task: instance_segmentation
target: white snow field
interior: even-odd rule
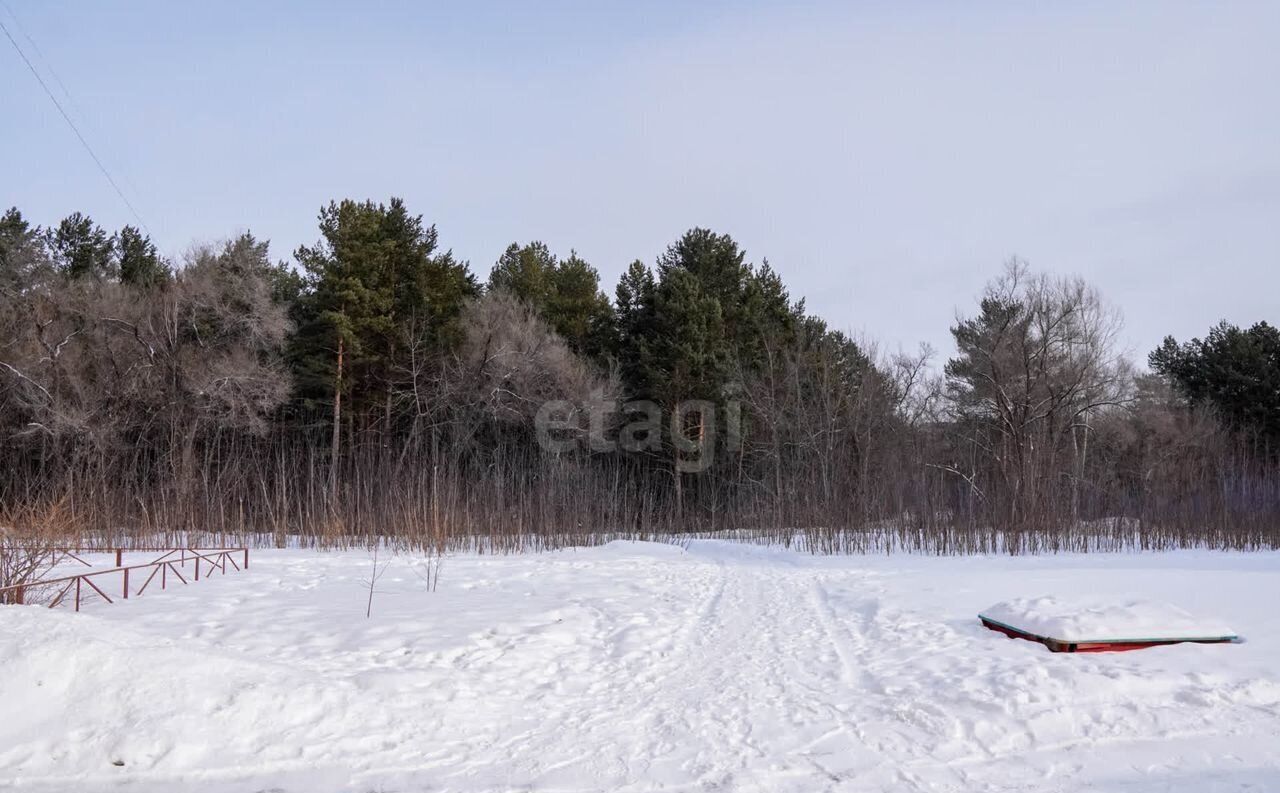
[[[113,604],[92,603],[81,612],[0,606],[0,789],[48,791],[565,791],[798,791],[1195,791],[1280,791],[1280,555],[1201,552],[940,558],[900,555],[826,557],[700,540],[686,548],[633,542],[544,554],[448,557],[437,592],[428,592],[410,557],[391,558],[366,620],[368,552],[254,551],[251,569]],[[975,614],[996,601],[1077,593],[1163,601],[1222,617],[1244,638],[1240,644],[1170,646],[1128,653],[1062,654],[982,628]]]

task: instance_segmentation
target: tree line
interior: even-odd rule
[[[956,350],[938,368],[930,352],[890,354],[831,327],[794,298],[767,260],[754,263],[730,236],[695,227],[647,264],[636,259],[608,292],[590,262],[537,241],[511,244],[483,275],[441,245],[437,230],[395,198],[385,203],[343,200],[320,209],[317,240],[274,262],[266,244],[248,233],[170,261],[135,227],[109,233],[79,212],[43,228],[11,208],[0,219],[0,524],[96,537],[272,535],[327,542],[386,536],[416,547],[520,547],[725,531],[833,552],[904,547],[942,553],[1154,546],[1272,547],[1280,522],[1280,335],[1264,321],[1244,330],[1225,323],[1186,343],[1168,337],[1140,370],[1117,351],[1120,315],[1091,285],[1010,262],[952,329]]]

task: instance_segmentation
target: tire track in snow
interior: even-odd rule
[[[868,670],[868,628],[878,610],[878,601],[872,599],[866,608],[857,609],[856,630],[852,632],[843,628],[830,602],[830,596],[823,582],[824,574],[816,572],[808,581],[806,602],[816,624],[821,627],[823,639],[831,646],[839,663],[839,675],[845,696],[857,702],[861,711],[865,711],[867,706],[874,703],[875,715],[883,722],[886,718],[886,707],[876,702],[886,697],[882,683]],[[865,762],[861,773],[889,774],[896,778],[898,785],[905,784],[921,789],[921,782],[913,777],[903,777],[901,770],[887,767],[887,748],[883,739],[875,737],[876,728],[868,729],[868,718],[860,713],[854,718],[829,701],[830,691],[827,699],[819,701],[828,709],[855,743],[852,752]]]
[[[560,778],[586,775],[598,781],[599,790],[637,783],[666,768],[668,778],[687,776],[681,764],[689,741],[690,724],[679,702],[671,702],[673,692],[685,691],[689,670],[709,667],[703,645],[720,620],[729,578],[724,563],[697,561],[690,565],[654,566],[661,575],[621,611],[601,615],[586,641],[568,649],[584,654],[579,658],[594,680],[609,682],[603,687],[591,686],[568,695],[530,697],[521,709],[541,713],[544,722],[561,724],[561,729],[504,741],[504,750],[519,754],[529,767],[526,774],[540,788],[556,788]],[[612,742],[584,753],[580,748],[605,734]],[[672,591],[681,593],[673,608],[663,606]],[[634,724],[634,730],[617,731],[619,722]],[[691,604],[689,595],[700,591],[705,593]],[[536,737],[533,747],[523,739]]]
[[[722,579],[688,628],[685,649],[667,670],[668,680],[645,701],[645,711],[666,713],[665,725],[687,751],[666,767],[670,779],[696,779],[703,788],[772,791],[778,786],[761,780],[777,778],[777,756],[783,745],[807,765],[785,769],[784,775],[804,777],[805,783],[796,790],[814,790],[815,771],[834,784],[840,778],[803,751],[815,742],[811,737],[815,727],[823,730],[818,739],[843,732],[820,690],[797,678],[795,663],[820,651],[822,631],[803,604],[803,588],[791,570],[779,573],[757,565],[731,560],[718,566]]]
[[[866,599],[849,612],[852,619],[839,619],[821,573],[809,581],[808,602],[840,662],[841,681],[848,692],[860,704],[856,720],[836,710],[865,750],[871,753],[873,769],[880,774],[888,774],[894,788],[935,791],[941,789],[966,790],[964,776],[946,763],[926,758],[930,736],[922,734],[905,718],[911,716],[916,703],[904,703],[895,696],[874,669],[876,658],[875,637],[882,633],[881,587],[873,586]],[[870,586],[869,580],[862,576],[859,586]],[[893,766],[887,765],[889,756],[899,761]],[[927,780],[916,772],[932,772]]]
[[[737,789],[742,787],[741,777],[752,777],[747,758],[766,755],[754,740],[749,698],[753,690],[759,691],[755,673],[759,662],[750,653],[751,615],[761,614],[758,594],[743,575],[740,565],[719,560],[718,565],[721,577],[715,596],[709,600],[686,643],[688,649],[681,668],[673,670],[673,685],[662,693],[675,696],[674,700],[660,706],[679,714],[676,721],[683,729],[685,739],[694,744],[694,754],[682,765],[706,787]]]
[[[724,567],[723,588],[707,604],[688,643],[687,665],[676,684],[661,694],[657,707],[675,709],[680,715],[672,720],[694,747],[693,757],[684,767],[705,786],[714,788],[776,790],[779,775],[802,782],[795,790],[837,789],[871,771],[890,774],[866,733],[847,711],[862,701],[856,653],[838,631],[829,606],[823,607],[814,569],[801,565],[777,569],[733,560]],[[793,758],[782,770],[777,765],[778,754]],[[761,776],[776,780],[770,786],[760,783]]]

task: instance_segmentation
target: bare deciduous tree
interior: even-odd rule
[[[1063,516],[1058,500],[1066,489],[1072,519],[1078,519],[1078,487],[1087,458],[1091,424],[1102,411],[1128,403],[1133,373],[1115,346],[1122,319],[1092,288],[1078,278],[1056,278],[1031,274],[1023,263],[1014,260],[983,295],[979,316],[960,321],[953,331],[960,355],[947,363],[946,372],[955,428],[959,431],[959,450],[981,460],[983,472],[971,472],[969,482],[993,511],[989,517],[1000,526],[1023,526],[1038,516],[1051,520]],[[953,463],[947,470],[960,471],[962,467]]]

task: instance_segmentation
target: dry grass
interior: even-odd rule
[[[0,591],[0,603],[9,604],[40,602],[46,594],[44,586],[35,585],[58,560],[59,548],[78,545],[79,535],[78,528],[65,498],[51,503],[33,505],[6,510],[0,520],[0,559],[0,588],[17,587]]]

